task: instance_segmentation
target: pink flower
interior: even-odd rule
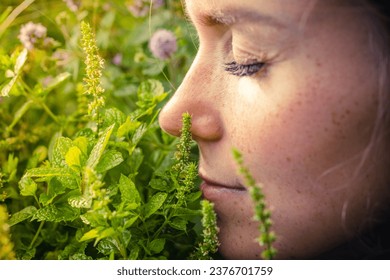
[[[165,4],[164,0],[133,0],[131,4],[127,6],[128,10],[136,17],[143,17],[147,15],[149,11],[151,4],[153,10],[157,9]]]
[[[177,43],[176,36],[170,31],[163,29],[156,31],[152,36],[149,42],[149,48],[154,56],[157,58],[162,59],[167,59],[171,57],[173,53],[177,51]]]
[[[45,27],[41,24],[40,23],[36,24],[32,22],[28,22],[28,23],[22,26],[20,30],[20,33],[18,37],[19,39],[26,49],[30,50],[34,48],[38,43],[41,43],[45,41],[47,31],[46,27]]]
[[[117,53],[112,59],[112,63],[115,65],[121,65],[122,63],[123,55],[121,53]]]

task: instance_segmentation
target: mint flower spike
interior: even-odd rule
[[[217,225],[217,218],[216,214],[214,210],[214,204],[206,200],[201,200],[201,211],[203,216],[201,221],[203,227],[202,240],[199,245],[196,251],[192,254],[190,258],[196,260],[194,259],[201,260],[211,260],[213,259],[211,255],[216,253],[220,244],[218,239],[218,235],[219,229]]]
[[[192,124],[191,119],[191,115],[187,112],[182,114],[182,123],[181,134],[180,138],[179,143],[177,146],[177,152],[175,153],[176,165],[174,166],[174,170],[179,171],[183,171],[190,162],[190,158],[192,137],[191,128]]]
[[[259,233],[258,242],[264,249],[261,255],[263,259],[273,259],[277,253],[275,248],[273,247],[273,243],[276,239],[275,234],[271,230],[272,221],[271,220],[271,212],[267,209],[265,201],[265,197],[262,191],[262,187],[257,185],[255,180],[251,174],[249,170],[244,164],[243,158],[241,153],[237,149],[233,149],[233,156],[239,168],[239,172],[244,178],[247,186],[249,190],[250,195],[255,206],[254,211],[254,220],[259,221]]]
[[[86,74],[84,78],[85,85],[84,85],[86,94],[90,96],[92,100],[88,105],[88,114],[92,120],[97,121],[99,120],[99,113],[100,109],[104,107],[105,101],[103,94],[104,90],[101,85],[102,71],[104,67],[104,61],[98,53],[98,48],[96,44],[95,34],[93,32],[89,24],[82,21],[81,26],[81,32],[82,36],[81,43],[85,56]]]
[[[192,140],[191,125],[191,115],[188,113],[183,113],[182,118],[182,125],[180,138],[175,155],[175,160],[176,162],[172,169],[177,174],[177,178],[180,187],[178,187],[176,195],[177,201],[177,206],[180,207],[186,204],[186,195],[195,189],[195,181],[198,175],[198,167],[196,163],[190,161],[191,146]]]

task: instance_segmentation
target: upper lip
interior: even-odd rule
[[[200,173],[199,176],[206,184],[218,187],[221,187],[231,189],[242,190],[246,190],[246,189],[243,185],[239,184],[237,185],[233,185],[225,184],[209,178],[203,174]]]

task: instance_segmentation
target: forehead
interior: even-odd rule
[[[310,12],[320,1],[316,0],[244,0],[246,1],[238,0],[184,0],[187,12],[192,19],[205,18],[209,18],[222,19],[226,21],[233,21],[236,17],[253,19],[257,15],[267,20],[274,18],[286,23],[299,20],[306,14]]]

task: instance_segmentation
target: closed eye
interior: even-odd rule
[[[255,74],[261,70],[266,64],[261,62],[259,62],[251,64],[243,65],[245,64],[238,64],[237,62],[233,61],[234,62],[226,63],[225,66],[225,71],[226,71],[230,74],[241,77],[254,75]]]

